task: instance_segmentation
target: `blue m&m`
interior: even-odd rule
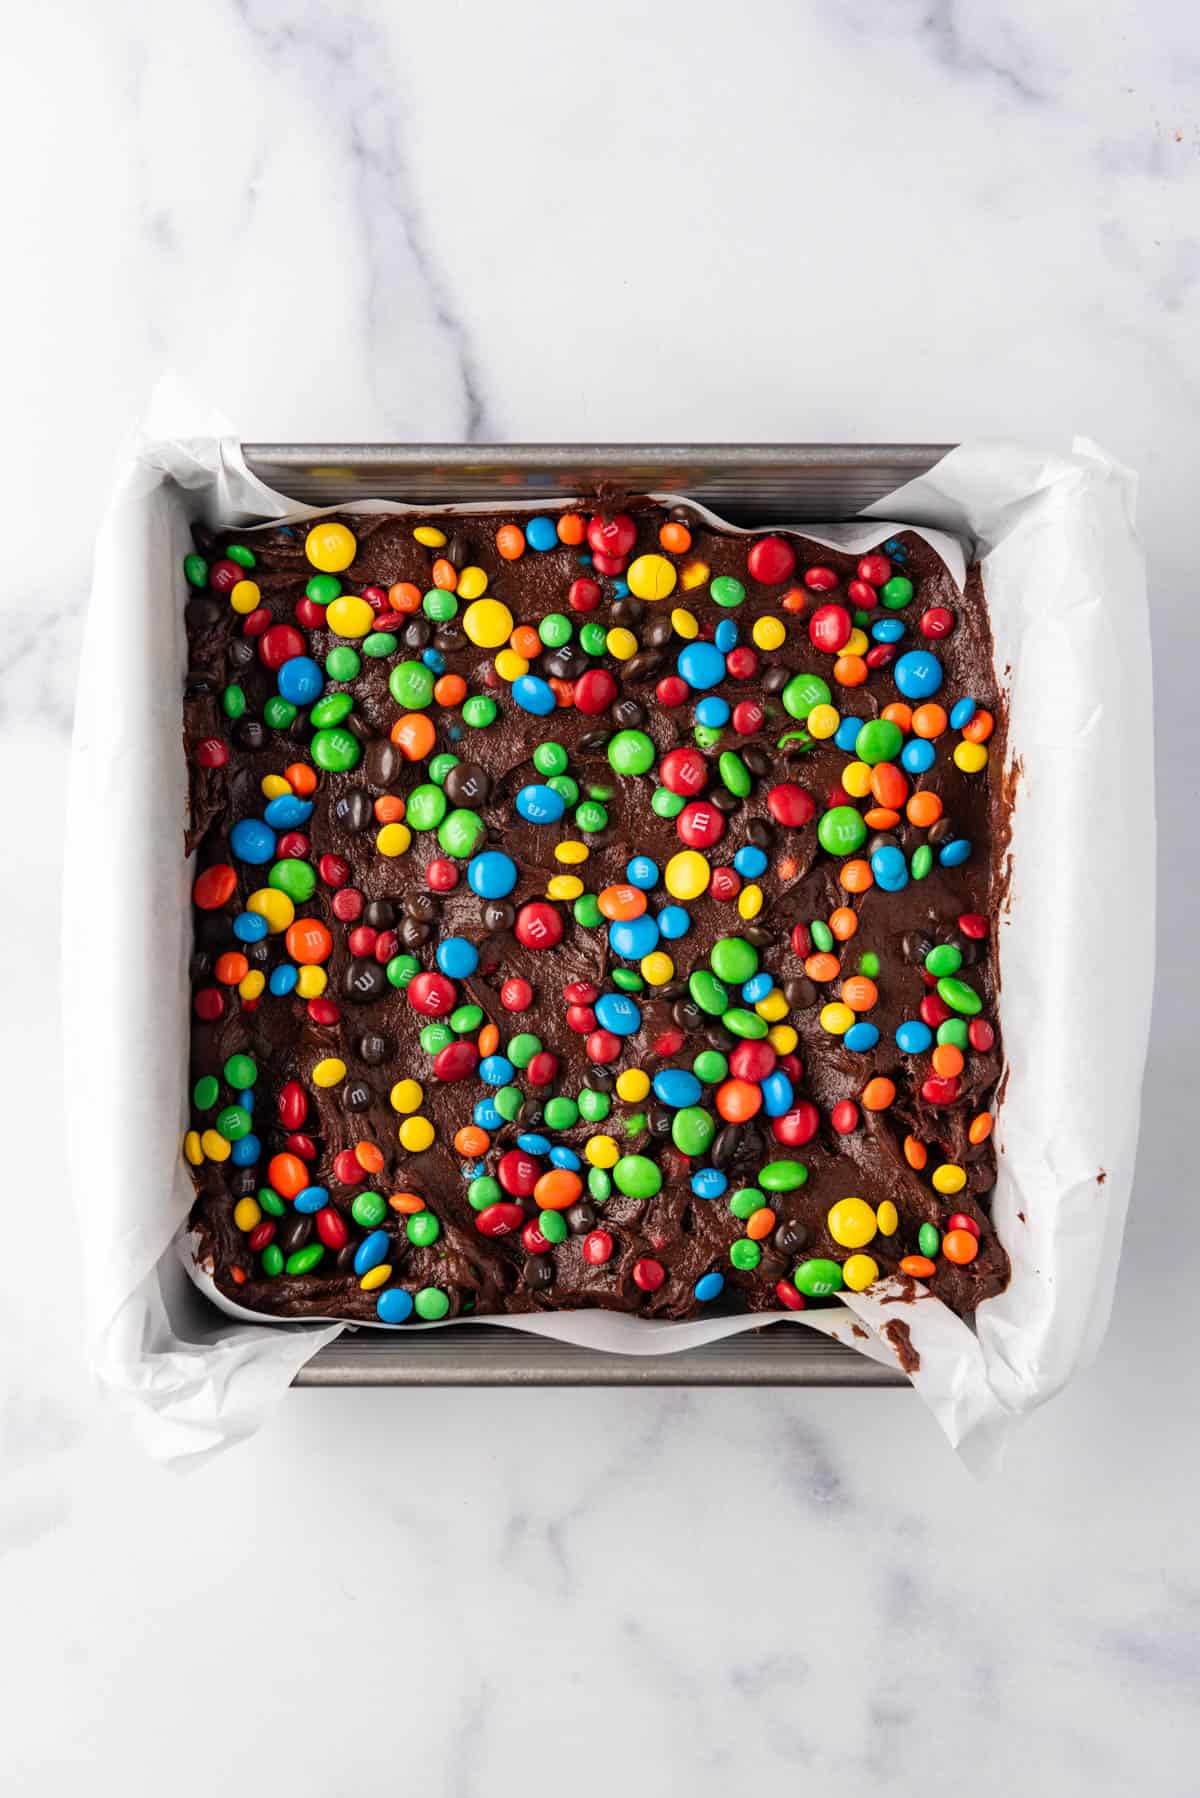
[[[506,897],[516,886],[518,877],[516,865],[509,856],[501,851],[488,850],[474,857],[468,864],[468,882],[472,890],[481,897],[488,899],[496,899]]]
[[[794,1089],[792,1081],[781,1069],[775,1068],[760,1084],[764,1110],[769,1117],[782,1117],[792,1108],[794,1101]]]
[[[386,1324],[397,1325],[406,1322],[413,1312],[413,1298],[404,1288],[390,1287],[380,1292],[376,1302],[376,1312],[380,1321]]]
[[[274,859],[277,838],[274,831],[261,821],[247,818],[236,822],[230,833],[230,849],[239,860],[254,865],[260,865]]]
[[[310,705],[319,697],[324,687],[324,675],[317,663],[308,656],[297,656],[285,661],[278,670],[277,685],[280,696],[296,706]]]
[[[526,674],[518,677],[512,684],[511,692],[514,703],[527,713],[541,716],[548,715],[555,710],[556,702],[553,690],[546,681],[539,677]]]
[[[677,660],[677,672],[690,688],[701,691],[717,685],[724,679],[726,671],[724,656],[713,644],[697,640],[687,644],[679,654]]]
[[[456,936],[443,939],[436,950],[436,959],[439,969],[448,976],[455,979],[464,978],[474,973],[479,964],[479,954],[475,945],[466,938]]]
[[[659,927],[655,918],[648,913],[634,919],[614,921],[609,925],[609,944],[614,954],[625,960],[640,960],[655,948],[659,939]]]
[[[920,774],[928,771],[933,766],[936,759],[936,753],[933,743],[924,738],[914,737],[905,744],[900,757],[902,767],[911,774]]]
[[[682,907],[677,905],[667,905],[657,916],[657,924],[662,936],[668,940],[676,940],[683,937],[690,928],[691,920],[689,913]]]
[[[897,846],[887,846],[876,850],[870,857],[870,867],[876,883],[882,890],[890,892],[901,891],[909,882],[909,873],[903,852]]]
[[[735,853],[733,864],[736,871],[746,879],[755,880],[766,871],[769,864],[766,852],[756,845],[745,845]]]
[[[636,1033],[641,1024],[641,1011],[631,998],[621,993],[606,993],[595,1001],[595,1013],[598,1024],[616,1036],[628,1036]]]
[[[900,641],[905,634],[905,625],[900,618],[891,617],[876,619],[871,628],[871,636],[876,642],[888,644]]]
[[[695,709],[696,722],[707,729],[720,729],[728,722],[731,715],[731,707],[725,699],[718,695],[710,695],[699,701]]]
[[[673,1109],[678,1109],[698,1103],[702,1092],[701,1082],[694,1073],[685,1069],[670,1068],[661,1070],[654,1076],[653,1089],[656,1097],[665,1105]]]
[[[941,663],[931,652],[924,650],[911,650],[897,659],[892,670],[896,686],[909,701],[925,701],[940,691],[944,677]]]
[[[308,821],[314,809],[312,802],[293,794],[284,794],[272,799],[265,808],[264,817],[267,824],[276,830],[288,830],[298,828]]]
[[[521,788],[517,794],[515,804],[519,815],[528,822],[540,825],[552,824],[563,818],[565,803],[561,795],[550,786],[542,784],[532,784]]]
[[[381,1264],[387,1259],[390,1246],[390,1239],[386,1231],[378,1229],[369,1233],[359,1245],[354,1258],[354,1271],[360,1277]]]

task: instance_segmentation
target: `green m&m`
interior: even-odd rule
[[[435,681],[432,671],[421,662],[406,661],[395,665],[389,677],[389,688],[392,698],[406,711],[420,710],[429,706],[432,700]]]
[[[656,750],[652,739],[641,730],[628,729],[617,732],[607,746],[608,760],[616,773],[627,776],[643,775],[655,764]]]
[[[568,766],[568,755],[566,750],[559,742],[547,740],[538,744],[534,750],[532,760],[537,771],[547,777],[565,773]]]
[[[464,722],[473,728],[487,728],[495,721],[498,710],[496,701],[487,695],[476,694],[469,697],[462,706],[462,717]]]
[[[298,709],[294,703],[277,694],[269,697],[265,703],[263,711],[264,721],[270,729],[280,731],[287,729],[296,718]]]
[[[724,985],[708,970],[701,968],[693,971],[689,978],[689,992],[694,1003],[711,1016],[720,1016],[729,1008],[729,994]]]
[[[807,1259],[797,1268],[793,1277],[795,1286],[802,1294],[812,1297],[830,1296],[840,1290],[844,1283],[840,1265],[831,1259],[822,1257]]]
[[[721,981],[734,985],[740,985],[749,980],[757,970],[759,959],[758,952],[750,943],[739,937],[722,937],[716,941],[710,955],[711,968]]]
[[[788,1192],[804,1185],[808,1177],[807,1167],[802,1163],[792,1160],[781,1160],[768,1163],[759,1170],[758,1185],[766,1192]]]
[[[788,714],[803,723],[816,705],[828,705],[831,701],[831,690],[825,681],[816,674],[800,673],[792,678],[784,688],[781,697]]]
[[[676,1111],[672,1121],[672,1139],[675,1146],[682,1154],[693,1157],[705,1154],[716,1135],[716,1123],[711,1113],[698,1106],[687,1106]]]
[[[883,762],[892,762],[899,756],[904,744],[903,734],[898,725],[891,720],[880,718],[866,721],[858,732],[855,743],[855,754],[859,760],[873,766]]]
[[[348,731],[338,727],[316,731],[310,746],[311,757],[316,766],[327,772],[346,772],[357,766],[361,756],[361,746],[357,738]]]
[[[822,847],[831,855],[846,856],[854,854],[867,839],[867,827],[861,815],[852,806],[838,805],[823,813],[818,824],[818,839]]]
[[[951,1010],[972,1017],[982,1010],[982,1001],[978,994],[964,981],[953,977],[944,977],[937,981],[937,994]]]
[[[424,832],[435,829],[441,824],[447,813],[448,803],[445,793],[439,785],[431,782],[416,786],[409,795],[405,815],[406,821],[413,830]]]
[[[762,1251],[758,1242],[747,1238],[738,1238],[730,1246],[729,1255],[732,1265],[742,1271],[753,1271],[760,1263]]]
[[[348,645],[340,644],[332,648],[325,658],[324,669],[330,680],[342,683],[353,681],[358,675],[361,669],[361,659],[357,651]]]
[[[662,1174],[656,1163],[647,1157],[639,1155],[626,1155],[619,1159],[612,1170],[612,1175],[618,1189],[627,1196],[642,1199],[653,1197],[660,1191],[662,1184]]]
[[[448,812],[438,827],[438,843],[446,855],[458,858],[468,858],[474,854],[485,834],[484,821],[478,813],[462,808]]]
[[[308,862],[293,858],[287,858],[273,863],[268,876],[268,885],[283,892],[296,904],[303,904],[311,898],[316,886],[316,871]]]
[[[352,711],[354,702],[351,695],[343,693],[324,694],[311,708],[310,719],[314,728],[324,728],[339,725]]]

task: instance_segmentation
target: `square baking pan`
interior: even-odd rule
[[[524,505],[594,493],[603,486],[629,493],[674,493],[697,500],[736,525],[795,526],[848,520],[934,465],[952,446],[909,444],[656,445],[294,444],[251,443],[242,447],[245,461],[257,478],[299,502],[324,508],[384,498],[431,507],[501,501]],[[407,1336],[351,1329],[315,1356],[297,1375],[297,1385],[610,1386],[907,1386],[904,1375],[799,1324],[784,1321],[691,1350],[649,1357],[601,1353],[508,1328],[473,1323]]]

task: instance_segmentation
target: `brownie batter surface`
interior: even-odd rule
[[[198,538],[187,564],[189,665],[183,710],[195,862],[191,1127],[184,1147],[197,1190],[194,1216],[221,1293],[267,1315],[395,1321],[600,1306],[667,1318],[836,1303],[836,1290],[901,1270],[963,1315],[1005,1285],[1009,1266],[987,1216],[996,1165],[990,1127],[1001,1064],[994,937],[1009,806],[1002,787],[1006,719],[978,571],[961,595],[932,549],[907,532],[861,558],[788,534],[735,535],[709,529],[688,509],[626,500],[620,510],[516,515],[365,515]]]

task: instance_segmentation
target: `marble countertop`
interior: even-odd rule
[[[223,0],[190,15],[122,0],[66,0],[9,25],[5,108],[7,340],[0,719],[7,975],[0,1059],[9,1106],[8,1240],[37,1245],[0,1261],[0,1782],[11,1794],[256,1792],[505,1794],[730,1793],[760,1779],[846,1794],[1194,1793],[1200,1553],[1195,1525],[1194,1351],[1181,1332],[1200,1269],[1182,1139],[1194,1058],[1193,886],[1174,851],[1193,834],[1196,412],[1200,393],[1200,37],[1184,0],[1047,1],[927,0],[570,6]],[[61,812],[77,642],[95,527],[120,446],[166,368],[225,410],[249,439],[946,439],[1001,433],[1056,444],[1085,431],[1140,471],[1157,656],[1163,955],[1134,1206],[1112,1326],[1096,1364],[1028,1424],[999,1478],[976,1485],[908,1393],[294,1393],[260,1436],[188,1478],[152,1467],[89,1387],[78,1343],[80,1283],[61,1146],[60,1043],[55,1011]]]

